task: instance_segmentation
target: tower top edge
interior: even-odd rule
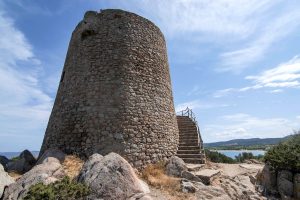
[[[160,28],[153,22],[150,20],[144,17],[132,12],[120,9],[100,9],[99,11],[95,11],[91,10],[85,12],[83,20],[87,20],[90,18],[99,17],[107,15],[115,15],[118,17],[127,16],[125,17],[130,17],[130,16],[139,18],[144,21],[145,21],[150,24],[151,24],[155,27],[161,32]]]

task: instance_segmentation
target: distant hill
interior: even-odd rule
[[[244,146],[263,145],[272,145],[277,144],[282,141],[286,140],[289,136],[285,136],[287,137],[279,138],[265,138],[263,139],[259,138],[241,139],[237,139],[226,141],[210,143],[204,143],[204,146],[207,147],[220,147],[225,146],[223,147],[238,146]]]

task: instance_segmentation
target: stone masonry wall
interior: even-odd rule
[[[115,152],[121,154],[137,167],[176,154],[178,142],[178,130],[173,101],[171,83],[164,36],[159,29],[150,21],[135,14],[119,10],[108,9],[99,13],[90,11],[85,14],[84,18],[77,26],[73,32],[53,109],[47,127],[40,155],[48,148],[58,148],[67,153],[77,154],[84,158],[96,152],[104,155],[110,152]]]

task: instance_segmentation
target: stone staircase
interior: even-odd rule
[[[179,145],[177,153],[177,156],[181,158],[187,163],[204,164],[205,162],[205,155],[203,147],[202,139],[199,137],[197,124],[188,116],[177,116],[177,120],[179,131]]]

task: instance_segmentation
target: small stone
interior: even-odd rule
[[[186,180],[182,180],[181,183],[181,188],[182,192],[187,193],[195,193],[196,191],[196,189],[194,185],[192,185],[194,184]]]

